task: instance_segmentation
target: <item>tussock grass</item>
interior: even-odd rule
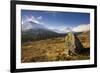
[[[83,54],[75,56],[66,56],[68,55],[64,54],[65,46],[65,42],[64,38],[66,37],[56,37],[58,38],[54,38],[43,40],[34,41],[26,42],[22,43],[21,56],[21,62],[25,63],[28,62],[41,62],[56,61],[63,61],[78,60],[85,60],[90,59],[90,58],[89,54],[85,54],[87,55]],[[83,40],[82,42],[84,42]],[[84,43],[86,44],[86,42]],[[87,43],[88,44],[88,41]],[[90,45],[87,45],[88,46]]]

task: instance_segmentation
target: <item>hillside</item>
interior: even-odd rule
[[[82,44],[85,48],[89,48],[90,46],[90,31],[85,31],[87,32],[83,32],[78,35],[78,37],[80,40]]]
[[[22,24],[21,37],[22,40],[20,41],[24,42],[31,41],[35,41],[39,40],[52,38],[62,36],[66,34],[60,34],[54,31],[49,29],[42,25],[31,21],[27,21],[26,23]]]
[[[90,44],[89,46],[90,40],[90,36],[89,38],[90,33],[89,31],[87,32],[82,32],[78,34],[76,34],[80,41],[82,43],[85,50],[85,53],[84,54],[80,54],[76,56],[71,56],[67,57],[64,53],[65,45],[65,38],[64,34],[63,36],[48,38],[46,39],[36,40],[38,41],[34,40],[36,41],[32,40],[33,41],[22,42],[22,47],[21,51],[22,49],[21,55],[22,53],[21,57],[22,55],[21,60],[21,62],[25,63],[26,62],[38,62],[53,61],[62,61],[66,60],[64,61],[75,60],[86,60],[90,58],[89,53],[86,52],[90,50]]]

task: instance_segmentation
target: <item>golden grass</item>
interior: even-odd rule
[[[22,47],[21,52],[22,50],[21,55],[21,62],[25,63],[26,62],[40,62],[55,61],[62,61],[66,60],[64,61],[75,60],[84,60],[89,59],[89,56],[85,55],[71,56],[66,56],[64,53],[65,48],[65,44],[64,37],[57,37],[59,38],[54,38],[42,40],[36,41],[26,42],[22,43]]]

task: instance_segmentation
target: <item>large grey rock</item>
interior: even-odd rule
[[[73,32],[69,32],[65,38],[65,51],[64,52],[67,56],[72,55],[76,55],[80,53],[83,48],[83,47],[80,41],[76,35],[75,36]]]

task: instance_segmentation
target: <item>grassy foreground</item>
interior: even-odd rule
[[[82,54],[75,56],[67,56],[64,54],[65,46],[65,42],[64,38],[66,37],[59,37],[55,38],[52,38],[43,40],[35,41],[26,42],[22,43],[21,54],[21,61],[22,63],[31,62],[41,62],[56,61],[63,61],[78,60],[85,60],[90,59],[90,58],[89,54]],[[85,47],[89,47],[89,44],[88,45],[89,40],[86,44],[86,41],[84,44],[84,38],[82,40],[84,46],[85,44]],[[87,48],[89,49],[91,48]]]

